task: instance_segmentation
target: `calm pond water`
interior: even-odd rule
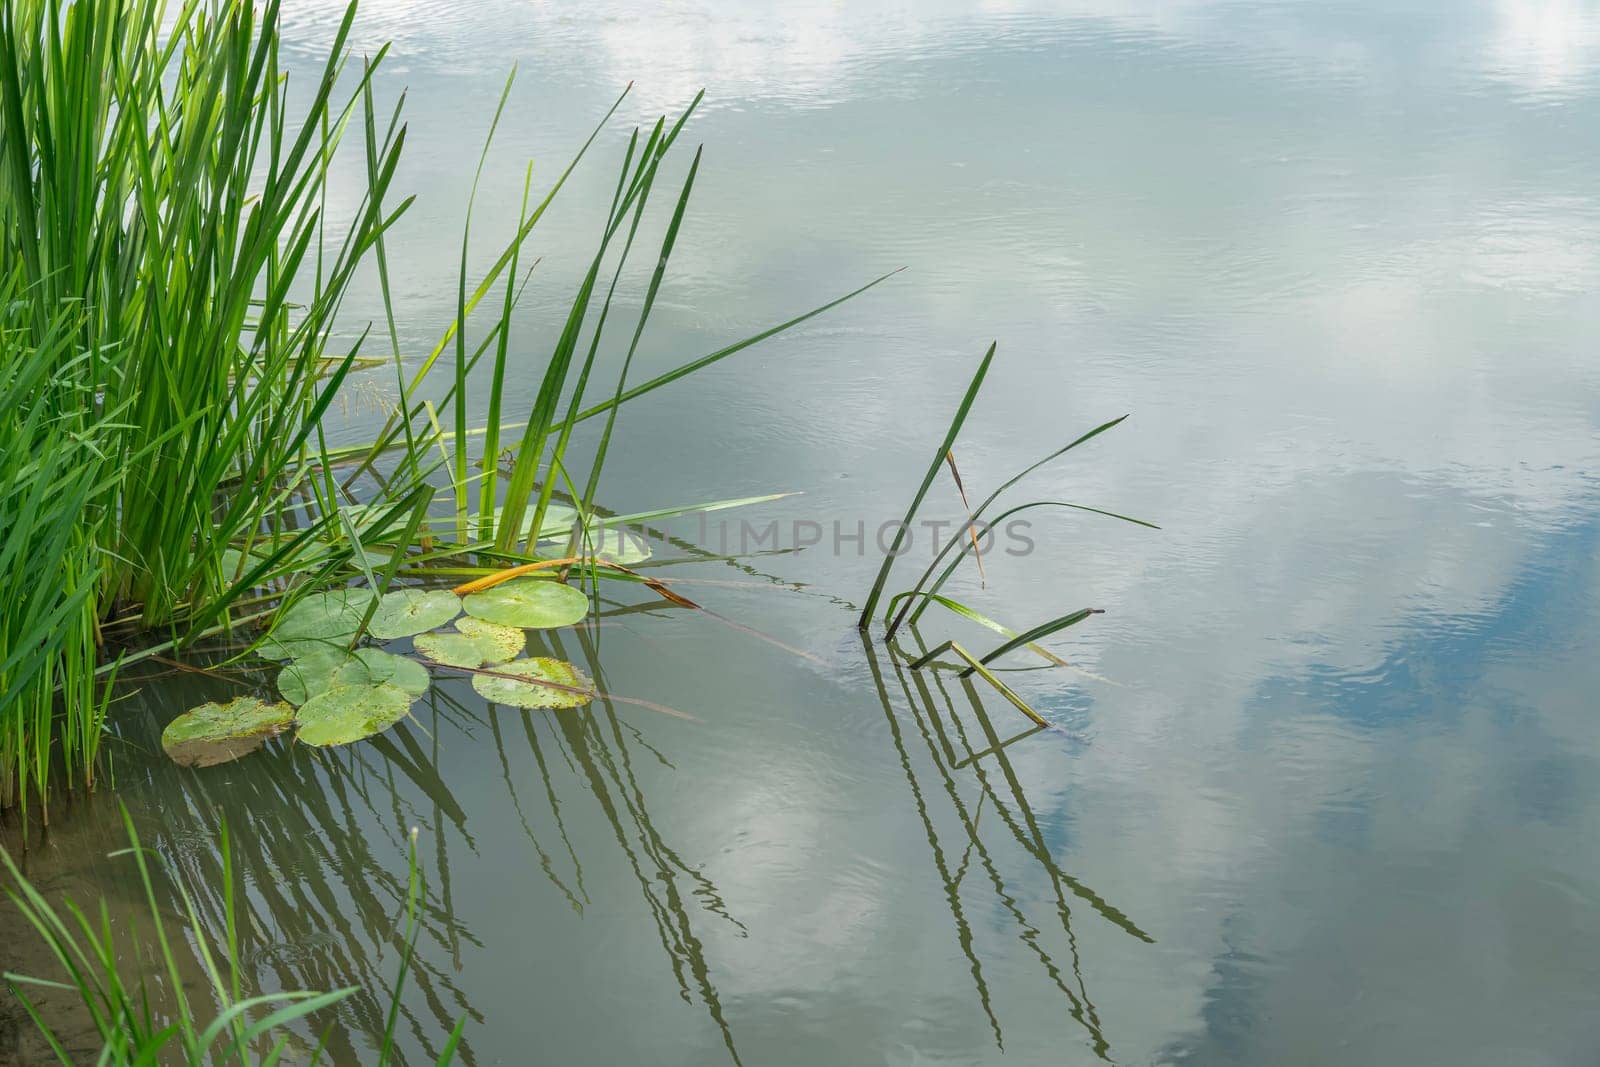
[[[876,524],[899,515],[983,347],[1000,353],[957,457],[977,493],[1088,426],[1129,411],[1127,424],[1034,477],[1028,497],[1079,501],[1154,520],[1162,531],[1042,512],[1027,559],[996,554],[960,594],[1018,627],[1085,605],[1107,612],[1048,643],[1089,673],[1032,670],[1007,676],[1058,728],[983,754],[1028,724],[991,692],[907,673],[857,640],[853,615],[878,561],[851,542],[674,569],[716,614],[626,609],[555,643],[612,691],[690,713],[693,723],[628,702],[551,716],[488,707],[461,681],[444,681],[409,726],[331,757],[283,746],[228,767],[190,773],[147,756],[167,719],[227,685],[196,676],[150,678],[120,709],[113,790],[64,808],[28,867],[41,883],[136,911],[117,803],[190,880],[215,892],[219,817],[228,818],[248,881],[248,968],[265,988],[365,984],[335,1039],[340,1062],[361,1062],[387,1002],[409,827],[419,827],[428,909],[401,1037],[418,1062],[466,1011],[468,1064],[1578,1064],[1600,1059],[1600,478],[1600,193],[1600,7],[1582,0],[1211,2],[1207,0],[999,0],[883,5],[368,0],[357,32],[365,48],[394,39],[382,93],[410,87],[406,185],[422,194],[392,249],[405,342],[424,350],[452,313],[462,202],[506,70],[521,69],[484,182],[474,264],[515,219],[525,158],[547,183],[630,78],[636,86],[539,236],[513,396],[530,394],[557,315],[585,264],[628,129],[709,90],[688,135],[706,148],[692,206],[640,363],[661,370],[904,265],[909,270],[824,319],[639,403],[623,422],[602,496],[620,511],[783,490],[803,492],[745,515],[755,523]],[[289,44],[308,64],[336,26],[339,4],[288,0]],[[981,629],[929,613],[924,636],[993,644]],[[954,518],[961,505],[942,482],[930,506]],[[371,427],[359,393],[342,434]]]

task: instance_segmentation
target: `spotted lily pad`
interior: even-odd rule
[[[435,662],[450,666],[472,668],[509,661],[521,653],[526,645],[526,633],[519,628],[499,625],[469,616],[464,616],[456,621],[454,630],[445,630],[417,636],[414,643],[416,652]]]
[[[476,668],[482,666],[486,661],[476,641],[465,635],[455,631],[440,631],[416,636],[414,646],[417,653],[434,662],[447,666],[463,668]]]
[[[588,597],[579,590],[550,578],[518,578],[465,597],[462,604],[469,615],[488,622],[520,628],[555,628],[574,624],[585,618],[589,605]]]
[[[588,703],[596,696],[592,681],[572,664],[555,658],[539,657],[517,660],[492,668],[495,674],[478,674],[473,677],[473,686],[480,696],[494,703],[532,709],[553,709],[578,707]]]
[[[368,589],[342,589],[306,596],[281,613],[257,651],[266,658],[282,660],[298,658],[320,650],[325,651],[347,645],[354,636],[372,596]]]
[[[461,601],[453,592],[440,589],[403,588],[389,592],[381,599],[367,629],[378,640],[390,640],[417,635],[452,621],[461,611]]]
[[[503,662],[512,659],[522,651],[526,643],[527,635],[521,628],[493,623],[467,614],[455,620],[454,629],[470,637],[481,638],[492,643],[495,648],[507,650],[503,656],[490,656],[490,662]]]
[[[339,686],[391,683],[415,698],[427,691],[430,681],[426,668],[413,660],[374,648],[362,648],[349,653],[342,650],[316,652],[292,661],[280,671],[277,681],[280,697],[294,705],[303,705],[311,698]]]
[[[205,767],[232,761],[258,748],[268,739],[286,730],[294,720],[294,710],[287,704],[276,702],[270,704],[251,697],[241,697],[225,704],[206,703],[179,716],[168,724],[162,735],[162,747],[170,758],[182,766]]]
[[[413,697],[395,684],[337,685],[311,698],[300,709],[296,718],[296,736],[301,742],[318,747],[350,744],[385,731],[407,716]]]

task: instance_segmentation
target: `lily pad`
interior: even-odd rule
[[[494,674],[478,674],[473,677],[473,686],[480,696],[494,703],[532,709],[575,708],[589,703],[596,695],[592,681],[577,668],[568,662],[547,657],[516,660],[493,668]],[[515,674],[516,678],[499,676]]]
[[[313,697],[301,707],[296,718],[296,736],[301,742],[318,747],[350,744],[385,731],[407,716],[413,697],[398,686],[382,683],[377,684],[337,686]]]
[[[334,675],[347,663],[355,662],[353,654],[341,648],[322,647],[311,650],[287,663],[279,672],[276,682],[280,697],[294,706],[302,705],[313,695],[331,688]]]
[[[307,596],[279,615],[269,634],[256,649],[265,658],[282,660],[298,658],[319,650],[329,650],[347,644],[355,634],[373,594],[367,589],[343,589]]]
[[[368,627],[368,633],[380,640],[390,640],[417,635],[452,621],[461,611],[461,601],[453,592],[441,589],[402,588],[388,593],[381,599]]]
[[[386,683],[398,687],[414,698],[426,693],[432,682],[426,668],[413,659],[374,648],[362,648],[354,651],[354,658],[361,665],[359,670],[352,664],[346,665],[335,678],[335,685],[370,683]]]
[[[470,637],[486,639],[492,641],[497,648],[510,650],[497,661],[502,662],[510,660],[522,651],[526,643],[527,636],[522,628],[494,623],[469,615],[464,615],[455,621],[454,628],[461,633]]]
[[[169,723],[162,734],[162,747],[170,758],[182,766],[205,767],[232,761],[260,747],[265,741],[287,729],[294,720],[294,709],[281,702],[267,703],[253,697],[242,697],[224,704],[210,702],[190,710]]]
[[[393,684],[415,698],[427,691],[431,681],[425,668],[413,660],[378,649],[363,648],[350,652],[339,650],[313,653],[292,661],[280,671],[277,681],[279,692],[283,699],[297,706],[305,704],[311,698],[338,686],[357,686],[384,683]]]
[[[414,646],[417,653],[434,662],[447,666],[470,669],[482,666],[486,662],[478,643],[466,635],[453,631],[440,631],[416,636]]]
[[[540,539],[560,537],[569,532],[578,518],[576,510],[568,506],[553,502],[548,505],[539,533]],[[533,518],[534,502],[530,502],[523,513],[519,540],[525,540],[527,536],[527,525]],[[503,522],[505,510],[504,506],[495,508],[493,515],[494,528],[497,532]],[[479,534],[479,518],[476,514],[468,516],[468,528]]]
[[[648,560],[653,554],[651,548],[639,534],[629,530],[618,528],[590,530],[588,544],[580,541],[576,547],[578,553],[591,554],[627,567]]]
[[[251,547],[248,555],[235,548],[224,549],[220,558],[222,580],[230,585],[236,580],[242,580],[252,571],[271,557],[272,549],[269,545],[258,544]]]
[[[589,602],[587,596],[577,589],[552,579],[536,578],[518,578],[468,596],[462,601],[467,614],[482,620],[500,625],[524,628],[553,628],[571,625],[581,621],[588,612]]]
[[[450,666],[472,668],[509,661],[521,653],[526,645],[526,633],[519,628],[499,625],[469,616],[456,620],[454,631],[446,630],[417,636],[414,643],[416,652],[435,662]]]

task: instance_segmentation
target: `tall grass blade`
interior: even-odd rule
[[[991,344],[981,361],[946,432],[944,439],[937,450],[897,532],[895,539],[880,568],[858,621],[858,629],[865,631],[869,625],[894,563],[909,533],[911,524],[938,472],[940,465],[951,450],[982,385],[997,348],[997,342]]]

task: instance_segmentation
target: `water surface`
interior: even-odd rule
[[[553,716],[488,707],[457,680],[382,740],[328,757],[286,747],[200,774],[145,757],[168,718],[226,684],[165,675],[121,707],[115,789],[68,808],[28,864],[44,885],[136,903],[116,848],[122,800],[147,838],[201,884],[216,876],[215,827],[227,815],[249,876],[249,966],[263,986],[373,986],[345,1015],[340,1056],[360,1061],[393,972],[408,827],[419,827],[429,908],[402,1038],[419,1061],[465,1010],[469,1063],[1572,1064],[1600,1056],[1600,735],[1592,695],[1600,685],[1600,445],[1593,338],[1600,334],[1600,7],[1576,0],[834,4],[431,2],[368,0],[357,32],[364,48],[394,39],[382,92],[409,90],[410,139],[400,183],[422,194],[391,249],[405,345],[423,351],[452,313],[462,207],[489,115],[511,64],[520,71],[482,189],[473,263],[481,271],[516,212],[525,158],[548,183],[629,79],[632,91],[535,243],[544,258],[523,309],[514,395],[527,396],[595,235],[627,130],[709,91],[686,137],[706,146],[692,208],[639,361],[662,370],[903,265],[905,273],[825,318],[640,404],[624,419],[602,495],[620,511],[790,489],[750,519],[876,525],[902,509],[978,355],[998,338],[997,365],[957,455],[980,494],[1054,445],[1125,411],[1128,423],[1035,477],[1031,496],[1084,502],[1158,521],[1161,531],[1044,513],[1028,559],[995,558],[959,592],[1018,627],[1085,605],[1107,613],[1049,643],[1083,669],[1007,675],[1058,728],[987,752],[1028,725],[994,693],[908,672],[858,640],[852,618],[877,563],[853,544],[678,568],[693,596],[768,640],[694,612],[622,610],[558,646],[610,690],[693,714],[695,723],[621,702]],[[337,25],[338,4],[287,3],[288,43],[309,64]],[[981,629],[930,612],[924,636],[992,644]],[[373,416],[355,403],[344,436],[358,438]],[[954,517],[960,501],[942,484],[930,505]]]

